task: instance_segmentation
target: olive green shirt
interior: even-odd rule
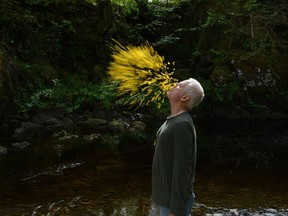
[[[195,179],[196,153],[196,134],[194,124],[191,116],[187,111],[174,117],[167,119],[157,132],[156,146],[153,160],[152,171],[152,202],[165,207],[169,208],[171,212],[177,216],[185,215],[185,203],[193,191],[193,186]]]

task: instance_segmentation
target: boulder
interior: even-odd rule
[[[129,129],[132,131],[144,131],[146,127],[146,124],[144,122],[140,121],[135,121],[133,122],[132,122]]]
[[[64,118],[65,114],[65,110],[61,109],[54,109],[56,110],[43,111],[38,113],[33,116],[32,115],[31,122],[32,122],[36,124],[46,125],[57,124],[61,121],[60,120]]]
[[[43,125],[36,124],[31,122],[22,122],[19,128],[18,129],[17,127],[12,137],[17,139],[19,138],[28,136],[29,137],[34,136],[32,135],[36,133],[40,130],[39,129],[43,128]]]
[[[13,142],[12,147],[16,149],[23,149],[29,146],[30,144],[30,142],[26,141],[22,141],[24,142],[20,142],[14,143]]]
[[[130,125],[130,123],[125,120],[121,119],[113,119],[108,123],[108,127],[110,131],[115,132],[120,132],[122,133],[128,129]]]

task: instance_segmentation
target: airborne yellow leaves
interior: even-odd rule
[[[178,80],[172,77],[175,70],[175,68],[170,69],[169,66],[174,66],[174,63],[164,62],[164,58],[157,53],[152,46],[147,43],[145,45],[135,46],[129,45],[125,46],[116,41],[115,44],[112,48],[113,50],[112,58],[113,60],[108,68],[108,73],[112,80],[119,82],[118,89],[119,96],[125,94],[129,95],[128,103],[133,106],[140,107],[149,105],[151,103],[156,103],[158,108],[160,108],[166,96],[166,92],[178,82]]]

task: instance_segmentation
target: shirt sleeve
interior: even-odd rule
[[[191,173],[192,159],[193,144],[194,136],[193,131],[191,125],[187,122],[182,122],[175,125],[174,134],[174,147],[173,168],[173,172],[171,189],[170,202],[170,211],[177,216],[181,216],[185,214],[185,205],[186,199],[188,194],[187,193],[189,185]]]

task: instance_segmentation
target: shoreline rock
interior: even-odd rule
[[[198,215],[198,213],[205,216],[288,216],[288,209],[282,208],[264,208],[260,207],[256,209],[248,208],[230,208],[232,209],[221,207],[209,207],[203,204],[198,203],[194,203],[192,210],[193,215]]]

